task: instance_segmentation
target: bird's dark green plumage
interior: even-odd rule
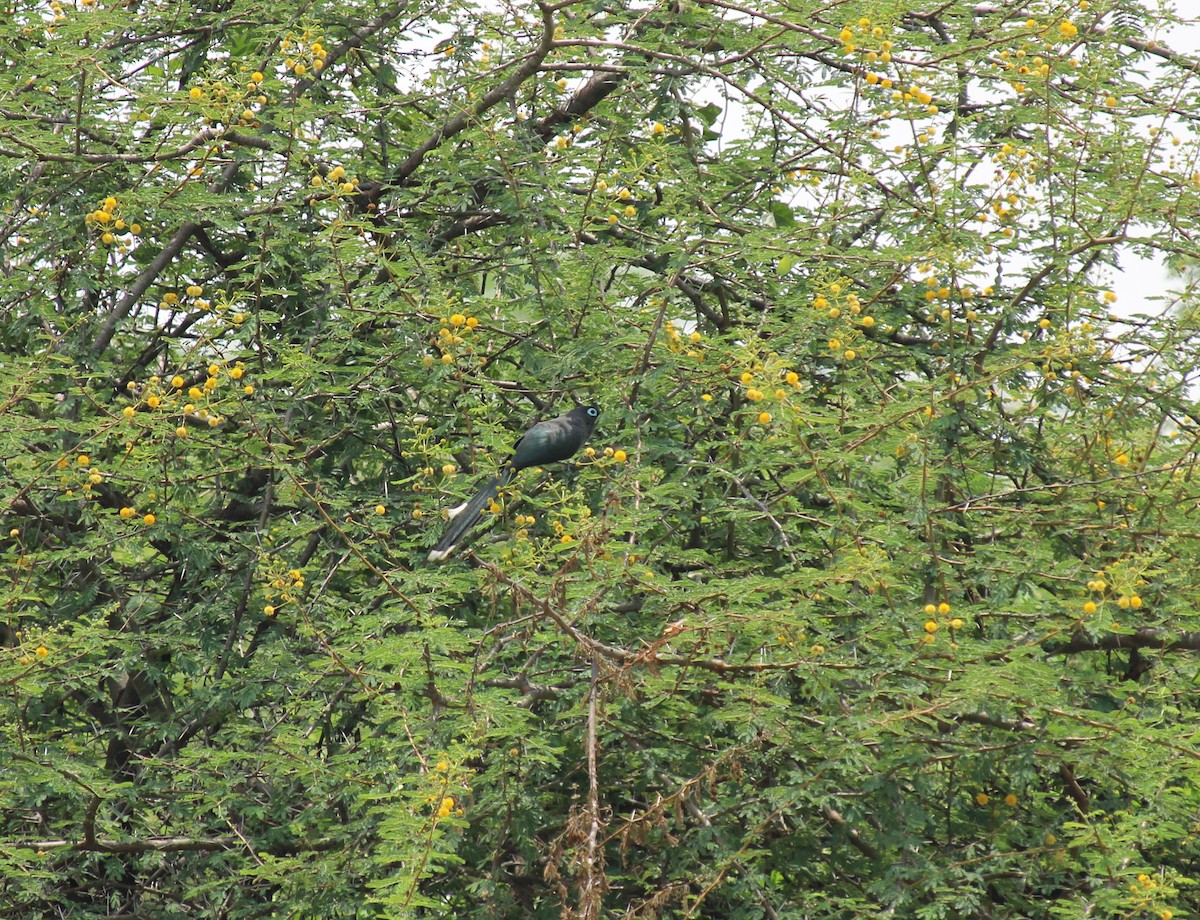
[[[451,512],[451,521],[444,535],[427,556],[430,562],[444,561],[451,555],[502,487],[508,483],[517,472],[528,467],[541,466],[568,459],[584,445],[594,429],[600,410],[594,406],[581,406],[555,418],[536,423],[516,442],[512,456],[500,474],[485,484],[470,501]]]

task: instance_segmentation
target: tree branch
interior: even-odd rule
[[[85,838],[81,840],[57,839],[29,841],[13,840],[3,842],[6,848],[18,848],[35,850],[41,852],[65,849],[79,851],[124,854],[140,854],[154,852],[170,852],[191,851],[196,852],[247,849],[246,843],[236,837],[219,837],[207,838],[172,836],[163,836],[124,841],[107,838]],[[254,847],[254,851],[267,852],[277,856],[310,852],[322,852],[345,847],[344,841],[318,841],[313,843],[296,843],[272,848]]]
[[[400,164],[392,178],[392,183],[396,185],[406,184],[432,151],[470,125],[472,121],[500,102],[512,95],[522,83],[537,73],[542,62],[554,47],[555,22],[552,7],[539,2],[543,26],[541,38],[537,46],[508,78],[484,94],[474,106],[453,116],[435,130]]]
[[[1187,632],[1172,634],[1158,628],[1142,627],[1131,633],[1112,633],[1096,636],[1080,633],[1065,641],[1044,643],[1042,647],[1049,654],[1077,654],[1082,652],[1130,649],[1191,650],[1200,650],[1200,632]]]

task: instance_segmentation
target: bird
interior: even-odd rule
[[[595,405],[579,406],[560,416],[533,424],[515,443],[512,455],[500,473],[491,479],[467,502],[449,511],[450,523],[446,531],[427,557],[428,562],[440,562],[449,558],[481,516],[483,511],[498,493],[519,471],[529,467],[542,466],[570,458],[584,445],[594,430],[600,411]]]

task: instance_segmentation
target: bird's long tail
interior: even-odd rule
[[[448,558],[463,540],[504,485],[511,479],[513,472],[507,469],[498,476],[491,479],[466,503],[450,511],[450,522],[443,536],[432,550],[428,553],[427,560],[431,562],[441,562]]]

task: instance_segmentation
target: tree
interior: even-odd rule
[[[901,2],[436,4],[114,3],[15,5],[2,32],[0,164],[9,193],[2,228],[3,681],[0,906],[21,917],[517,917],[1182,916],[1195,909],[1197,566],[1194,379],[1200,360],[1192,287],[1145,315],[1112,315],[1111,275],[1127,252],[1194,260],[1200,210],[1197,61],[1159,42],[1175,14],[1130,0],[947,5],[917,13]],[[426,565],[443,513],[500,465],[516,433],[578,401],[603,407],[591,448],[567,466],[519,475],[460,559]]]

